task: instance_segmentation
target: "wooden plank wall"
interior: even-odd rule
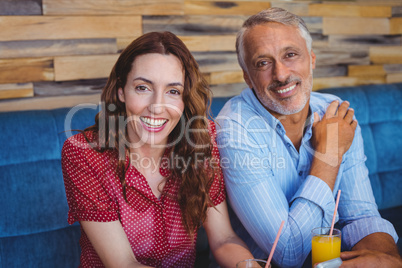
[[[314,90],[327,87],[402,82],[402,0],[392,0],[308,1],[262,1],[238,0],[234,1],[150,0],[1,0],[0,8],[0,111],[36,109],[47,109],[74,105],[87,102],[98,103],[100,92],[112,67],[120,52],[135,38],[149,31],[171,31],[181,37],[193,53],[212,88],[215,96],[232,96],[238,94],[245,86],[240,68],[237,63],[234,44],[236,32],[247,17],[263,9],[275,6],[282,7],[304,18],[313,36],[313,48],[317,56],[317,67],[314,73]]]

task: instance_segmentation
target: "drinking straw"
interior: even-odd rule
[[[338,190],[338,193],[335,206],[332,222],[330,231],[329,236],[332,237],[335,221],[336,215],[336,214],[339,202],[341,191],[342,190]]]
[[[279,230],[276,237],[272,248],[269,255],[265,268],[268,268],[272,259],[273,255],[274,252],[280,236],[282,230],[285,222],[284,219],[281,223]]]

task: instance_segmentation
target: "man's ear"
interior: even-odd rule
[[[121,88],[119,88],[118,91],[118,97],[120,101],[124,103],[125,102],[125,98],[123,89]]]
[[[312,69],[315,69],[316,60],[316,56],[314,52],[312,50],[311,52],[311,61]]]
[[[246,71],[244,69],[243,71],[243,77],[245,81],[249,88],[253,88],[251,81]]]

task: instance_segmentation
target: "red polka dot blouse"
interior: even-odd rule
[[[116,151],[110,150],[100,153],[94,150],[88,143],[82,134],[76,134],[65,141],[62,151],[62,167],[68,204],[69,205],[68,220],[69,224],[79,221],[88,221],[107,222],[119,220],[128,238],[137,261],[143,264],[155,267],[194,267],[195,255],[195,248],[196,234],[193,240],[190,239],[182,224],[180,207],[175,197],[180,186],[178,180],[168,180],[163,189],[164,194],[158,199],[153,193],[144,176],[131,165],[126,172],[126,181],[127,185],[126,192],[127,202],[124,200],[122,186],[116,172],[116,165],[118,156]],[[82,228],[81,229],[81,267],[104,267],[100,259]],[[224,201],[226,197],[221,172],[215,178],[210,190],[210,196],[216,206]],[[213,142],[213,155],[219,160],[219,153],[215,142],[216,132],[214,123],[210,121],[210,132]],[[169,171],[166,165],[160,164],[160,174],[165,177],[169,176]],[[92,132],[87,132],[87,136],[91,140]],[[128,155],[125,163],[130,163]]]

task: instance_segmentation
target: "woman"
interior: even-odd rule
[[[206,119],[211,93],[199,70],[197,63],[181,40],[169,32],[159,33],[153,32],[144,35],[132,42],[121,54],[112,70],[101,97],[104,107],[95,119],[95,124],[67,140],[62,149],[62,164],[68,202],[70,208],[68,218],[70,224],[78,220],[81,225],[81,267],[88,267],[190,267],[194,265],[197,231],[202,223],[208,235],[210,247],[219,264],[224,267],[235,267],[236,262],[252,257],[246,246],[234,233],[229,222],[222,176],[219,166],[219,155],[215,141],[215,124]]]

